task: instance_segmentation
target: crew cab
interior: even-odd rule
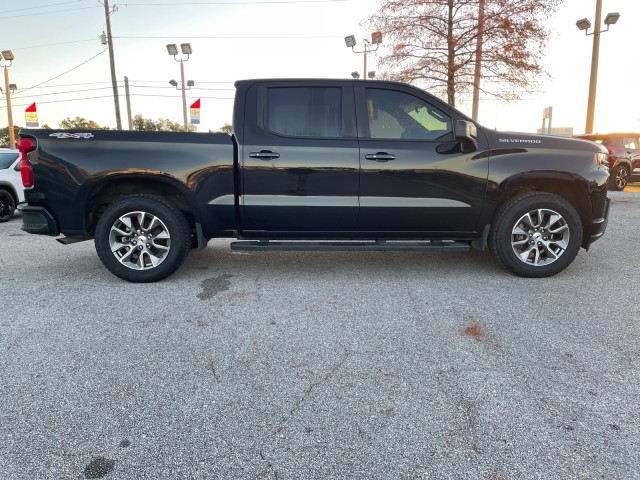
[[[193,247],[204,248],[211,237],[235,238],[230,248],[250,250],[289,249],[451,250],[488,249],[513,274],[529,277],[546,277],[564,270],[573,260],[581,247],[586,249],[605,232],[608,215],[606,149],[590,141],[494,131],[481,126],[431,94],[410,85],[381,81],[290,79],[265,79],[236,81],[232,135],[173,132],[22,130],[18,141],[26,203],[20,207],[25,232],[55,236],[64,244],[93,238],[100,261],[116,276],[135,283],[161,280],[177,270]]]

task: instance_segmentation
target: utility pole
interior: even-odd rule
[[[129,130],[132,130],[132,124],[131,107],[130,100],[129,81],[128,76],[124,76],[125,84],[125,88],[126,102],[127,110],[128,126]]]
[[[473,86],[473,94],[472,117],[474,121],[478,121],[479,99],[479,94],[481,71],[481,67],[483,47],[484,26],[485,12],[485,0],[479,0],[478,24],[477,37],[477,43],[475,59],[474,79]]]
[[[103,0],[104,4],[106,20],[107,38],[109,52],[111,73],[116,119],[117,130],[122,130],[119,102],[118,90],[116,78],[113,44],[110,21],[110,12],[108,0]]]

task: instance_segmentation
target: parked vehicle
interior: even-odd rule
[[[232,249],[462,250],[487,248],[510,272],[527,277],[547,277],[567,268],[582,247],[586,249],[605,232],[608,214],[606,149],[586,140],[501,132],[483,128],[457,110],[420,89],[394,82],[339,80],[249,80],[237,82],[232,135],[164,132],[21,130],[19,142],[27,204],[20,207],[25,232],[65,237],[58,240],[67,243],[93,238],[99,258],[114,275],[134,283],[161,280],[177,270],[193,245],[203,248],[212,237],[233,237]]]
[[[13,217],[15,211],[16,205],[20,202],[24,201],[24,196],[19,164],[19,154],[18,150],[4,149],[0,149],[0,222],[5,222],[9,220]]]
[[[579,138],[590,140],[603,145],[608,151],[608,155],[607,159],[611,172],[609,187],[612,190],[622,191],[630,181],[640,181],[640,133],[611,133],[607,134],[588,134],[575,136]]]

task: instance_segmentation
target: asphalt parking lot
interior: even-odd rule
[[[212,241],[206,250],[192,252],[179,272],[159,284],[129,284],[111,275],[99,262],[91,241],[63,247],[51,238],[23,234],[19,217],[0,225],[0,277],[4,286],[0,319],[0,477],[8,479],[246,479],[471,479],[640,478],[640,187],[610,194],[613,201],[607,234],[559,275],[544,280],[523,279],[507,273],[487,253],[373,252],[231,252],[226,241]]]

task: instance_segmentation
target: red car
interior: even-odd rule
[[[608,160],[611,174],[608,189],[622,191],[630,181],[640,181],[640,133],[610,133],[608,134],[593,134],[577,135],[576,137],[593,141],[601,144],[609,150]]]

